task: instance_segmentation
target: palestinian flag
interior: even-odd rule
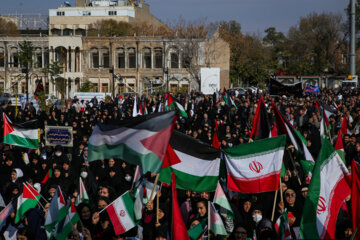
[[[63,220],[66,216],[68,213],[68,208],[65,201],[64,197],[61,191],[61,190],[59,186],[54,196],[51,201],[50,205],[46,218],[44,226],[47,232],[51,233],[57,224]]]
[[[22,218],[27,211],[32,208],[35,208],[38,203],[41,196],[38,192],[29,185],[23,183],[23,190],[22,194],[18,197],[17,202],[17,209],[16,214],[15,221],[16,225]]]
[[[50,168],[44,178],[41,182],[41,185],[47,184],[46,183],[52,176],[52,168]]]
[[[208,204],[209,204],[208,208],[209,214],[208,216],[209,220],[209,225],[208,223],[209,228],[214,234],[223,236],[227,236],[227,233],[224,225],[222,220],[220,216],[217,212],[215,208],[213,203],[209,201]]]
[[[330,126],[329,121],[328,121],[324,111],[321,107],[322,111],[321,112],[321,118],[322,116],[320,123],[320,135],[322,142],[324,138],[325,139],[329,139],[328,140],[330,139],[329,134],[328,126]]]
[[[200,223],[196,225],[192,228],[188,230],[188,234],[189,236],[192,240],[196,240],[200,238],[202,234],[203,235],[206,231],[207,229],[207,225],[208,219],[206,218],[204,218]]]
[[[231,97],[227,92],[225,88],[224,89],[222,95],[223,100],[226,104],[230,106],[234,106],[236,110],[237,109],[238,109]]]
[[[83,182],[81,176],[79,179],[79,189],[78,200],[78,204],[83,202],[85,203],[89,203],[89,197],[87,193],[86,188]]]
[[[133,165],[141,165],[143,173],[149,172],[157,173],[160,171],[173,129],[174,116],[176,114],[173,112],[157,113],[138,117],[121,121],[118,126],[106,125],[96,125],[89,140],[89,149],[88,160],[89,162],[102,159],[117,158],[122,159]]]
[[[171,181],[171,173],[174,172],[176,177],[177,188],[201,192],[208,192],[215,191],[219,177],[220,161],[220,152],[219,150],[191,137],[176,131],[174,131],[170,144],[175,153],[174,158],[178,158],[180,163],[161,169],[159,180],[169,185]]]
[[[134,208],[134,204],[132,199],[128,191],[116,199],[116,200],[106,207],[106,210],[108,214],[114,229],[115,235],[119,235],[124,233],[136,226],[136,223],[133,210]]]
[[[344,163],[345,165],[346,163],[345,159],[345,155],[344,148],[342,138],[341,129],[338,134],[337,140],[335,146],[335,150],[343,161]]]
[[[70,206],[67,206],[68,210],[68,213],[64,220],[60,223],[57,226],[55,237],[58,240],[64,240],[68,239],[67,237],[71,232],[76,224],[79,222],[80,218],[76,210],[76,209],[75,205],[71,202],[70,201]]]
[[[7,218],[9,217],[14,210],[13,207],[12,202],[10,202],[0,213],[0,232],[4,226],[5,226]]]
[[[287,210],[285,208],[285,211],[281,214],[277,220],[274,225],[278,238],[276,239],[283,240],[287,240],[292,239],[289,223],[287,214],[288,214]]]
[[[35,80],[37,81],[37,84],[34,94],[35,99],[38,101],[38,97],[42,94],[44,93],[44,87],[42,81],[42,79]]]
[[[185,117],[186,119],[187,115],[187,114],[183,106],[169,94],[168,94],[167,98],[167,102],[166,109],[168,110],[172,107],[176,107],[178,110],[181,116]]]
[[[273,103],[272,104],[273,110],[275,115],[277,128],[279,134],[286,134],[289,138],[291,142],[291,143],[299,154],[300,156],[300,162],[305,173],[306,174],[312,173],[311,172],[313,167],[315,163],[315,162],[312,156],[307,147],[307,142],[305,138],[295,129],[287,119],[282,116],[282,115]]]
[[[215,131],[213,137],[212,142],[212,146],[215,148],[220,149],[221,147],[221,146],[220,142],[218,138],[217,131]]]
[[[346,135],[346,134],[350,135],[352,134],[348,127],[348,123],[346,115],[344,114],[341,128],[341,132]]]
[[[220,213],[224,212],[225,217],[233,219],[234,217],[233,211],[227,198],[224,192],[220,183],[219,181],[218,183],[214,197],[214,198],[213,202],[221,207],[220,212]],[[223,209],[226,211],[221,211]]]
[[[227,172],[227,181],[228,189],[234,191],[245,193],[258,193],[262,192],[275,191],[279,189],[279,184],[283,157],[286,140],[286,136],[282,135],[282,136],[264,139],[223,150]]]
[[[351,189],[347,180],[350,180],[350,175],[345,165],[338,154],[335,151],[329,140],[325,139],[323,143],[313,171],[313,174],[305,202],[301,222],[300,232],[303,239],[335,239],[336,222],[339,210],[345,199],[351,193]]]
[[[259,101],[258,104],[255,115],[252,127],[252,130],[250,134],[250,138],[254,140],[264,139],[265,138],[269,138],[271,130],[271,128],[269,116],[262,96],[261,96]]]
[[[22,128],[13,124],[12,123],[5,113],[3,113],[4,129],[4,135],[3,142],[7,144],[13,145],[26,148],[37,149],[39,148],[39,142],[38,129],[32,129]]]

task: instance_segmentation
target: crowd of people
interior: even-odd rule
[[[47,239],[44,224],[48,207],[59,185],[66,199],[75,203],[79,192],[79,178],[83,180],[90,202],[77,204],[76,208],[81,220],[74,228],[68,239],[169,239],[171,231],[171,188],[165,185],[161,187],[159,204],[150,200],[143,206],[143,216],[138,226],[121,235],[115,235],[113,227],[106,211],[98,213],[119,196],[132,188],[135,166],[127,164],[126,159],[102,159],[91,163],[87,161],[88,151],[87,144],[96,123],[117,124],[120,120],[133,117],[134,95],[100,101],[94,97],[91,101],[81,101],[75,98],[67,100],[61,110],[54,106],[48,111],[36,111],[30,103],[15,116],[14,109],[5,105],[1,106],[1,110],[16,124],[35,119],[40,132],[40,146],[38,151],[31,151],[11,145],[1,144],[0,191],[6,205],[12,201],[16,209],[16,199],[21,194],[23,182],[28,182],[43,196],[42,205],[27,212],[25,218],[18,224],[14,223],[14,213],[6,221],[1,230],[1,238],[9,237],[9,228],[17,229],[17,236],[21,236],[25,239]],[[352,159],[360,163],[360,138],[358,126],[360,119],[360,89],[343,88],[338,90],[322,89],[319,94],[298,96],[270,96],[266,93],[252,92],[239,93],[235,88],[227,91],[235,105],[228,105],[224,102],[219,102],[219,94],[206,95],[193,91],[189,94],[177,94],[173,95],[183,106],[188,115],[187,119],[179,115],[174,130],[184,133],[211,145],[214,135],[215,121],[219,127],[218,136],[222,149],[248,143],[256,109],[261,95],[263,96],[270,118],[273,119],[272,102],[289,121],[307,139],[307,146],[314,159],[318,156],[321,144],[319,131],[321,116],[314,102],[319,101],[333,113],[329,116],[331,141],[335,142],[345,114],[351,134],[343,135],[346,165],[350,169]],[[228,235],[227,239],[241,240],[255,236],[259,239],[277,239],[274,223],[286,207],[293,238],[300,238],[299,231],[303,207],[309,184],[298,161],[294,146],[288,143],[284,157],[286,173],[282,180],[282,197],[277,197],[275,216],[272,217],[274,193],[248,194],[229,192],[228,196],[234,213],[234,219],[223,219]],[[186,226],[189,230],[208,216],[207,202],[212,200],[214,193],[178,190],[178,200]],[[45,146],[44,129],[46,125],[53,126],[73,126],[73,147]],[[340,239],[349,239],[352,234],[350,195],[340,208],[335,235]],[[148,114],[165,110],[166,99],[163,93],[137,96],[137,102],[146,107]],[[223,239],[206,230],[200,239]],[[149,182],[154,182],[155,174],[148,173],[144,176]],[[49,169],[52,169],[52,176],[45,182]],[[156,212],[158,208],[159,223],[156,220]]]

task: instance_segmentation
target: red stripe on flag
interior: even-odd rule
[[[324,229],[325,233],[324,231],[320,236],[320,238],[327,239],[335,239],[336,220],[341,206],[347,196],[350,195],[351,191],[350,187],[344,176],[337,183],[333,189],[330,196],[331,196],[330,200],[330,206],[329,205],[326,207],[330,207],[327,218],[325,224]]]
[[[228,189],[233,191],[247,193],[258,193],[262,192],[275,191],[279,189],[280,175],[280,171],[276,172],[274,172],[269,174],[266,176],[250,181],[243,178],[241,180],[229,174],[227,174],[228,184]]]
[[[106,210],[107,211],[114,229],[115,234],[118,235],[119,235],[125,232],[126,231],[122,224],[121,223],[115,209],[113,205],[111,205],[107,207]]]

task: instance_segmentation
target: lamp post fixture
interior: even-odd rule
[[[166,67],[164,72],[166,75],[167,76],[166,81],[166,91],[168,94],[169,90],[169,77],[168,79],[169,73],[169,69],[170,68]]]

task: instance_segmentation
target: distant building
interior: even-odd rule
[[[89,25],[101,20],[111,19],[130,23],[143,22],[157,26],[165,26],[149,12],[149,6],[142,1],[108,0],[98,1],[76,0],[76,6],[72,7],[65,2],[67,6],[49,10],[49,36],[36,36],[0,37],[0,88],[10,92],[25,93],[25,81],[18,58],[19,42],[25,41],[31,41],[35,48],[34,65],[30,72],[29,93],[33,93],[35,89],[35,81],[38,77],[44,80],[46,92],[59,96],[56,87],[42,71],[47,64],[57,60],[62,65],[63,73],[60,77],[66,80],[66,97],[72,97],[85,81],[93,82],[95,92],[113,92],[119,94],[130,92],[154,91],[167,88],[171,91],[198,89],[198,83],[193,75],[200,74],[200,67],[220,67],[221,87],[229,88],[230,49],[228,44],[218,37],[216,33],[207,38],[199,39],[186,39],[140,36],[116,37],[98,37],[88,36]],[[196,62],[199,66],[199,72],[193,69],[189,70],[186,66],[184,45],[188,41],[195,41],[197,46],[196,53]],[[18,88],[13,86],[19,81]]]

